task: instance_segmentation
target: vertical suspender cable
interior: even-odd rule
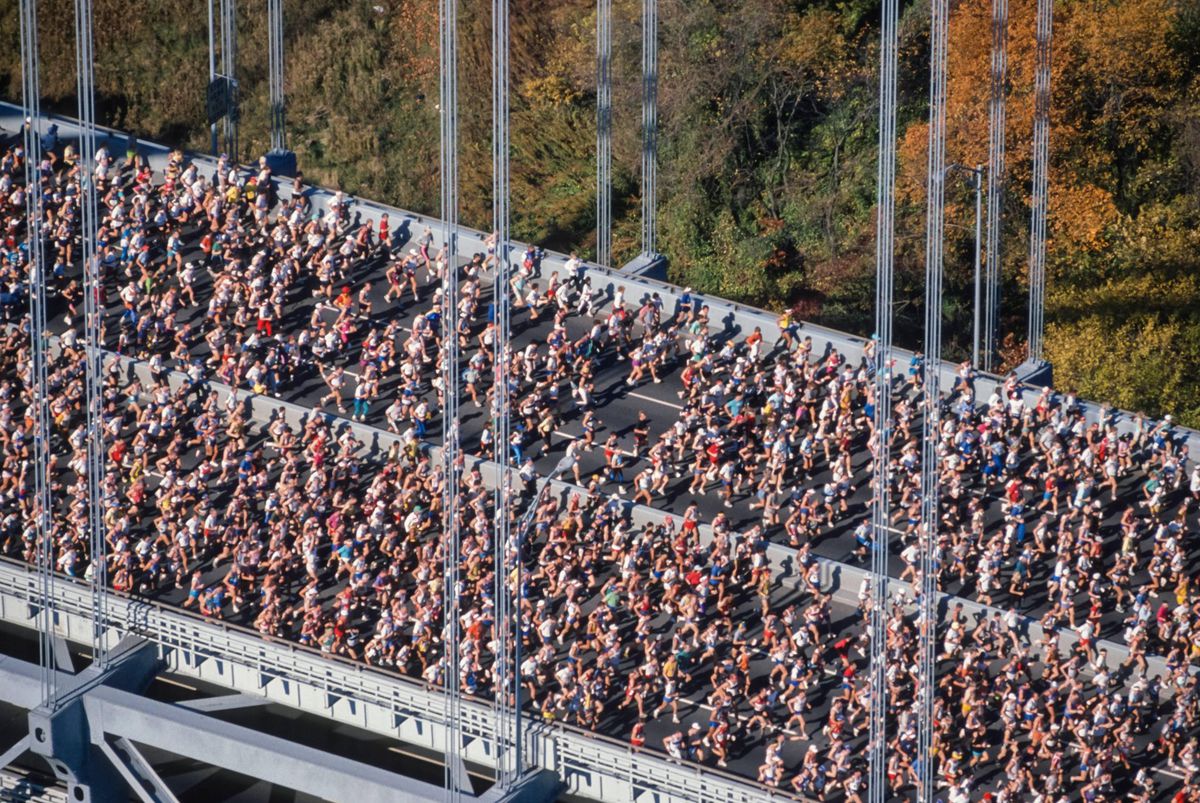
[[[86,406],[88,517],[91,576],[93,643],[93,664],[102,669],[108,665],[108,649],[105,637],[107,626],[107,606],[104,513],[105,464],[103,412],[103,376],[102,307],[99,302],[103,291],[95,238],[98,225],[97,189],[94,176],[96,144],[94,97],[94,61],[92,27],[92,0],[75,0],[77,76],[77,100],[80,135],[79,139],[80,225],[84,296]]]
[[[643,125],[642,176],[642,250],[645,255],[655,254],[656,248],[657,157],[657,99],[658,33],[657,0],[643,0],[642,50],[643,54],[643,88],[642,121]]]
[[[920,557],[918,688],[916,698],[918,721],[918,747],[917,754],[918,800],[922,803],[933,803],[935,796],[933,759],[934,755],[934,700],[936,685],[936,574],[938,569],[940,393],[944,210],[946,85],[949,0],[931,0],[931,42],[926,264],[924,399],[922,442]]]
[[[443,568],[444,682],[446,710],[445,780],[447,803],[460,802],[467,779],[461,776],[462,726],[462,700],[460,670],[460,579],[461,541],[459,508],[461,469],[458,417],[459,388],[457,227],[458,223],[457,70],[457,0],[439,0],[440,50],[440,200],[445,260],[443,278],[442,374],[444,405],[442,419],[443,461]]]
[[[216,63],[216,50],[214,16],[214,0],[207,0],[208,42],[209,64],[209,81],[210,85],[217,78]],[[210,124],[211,148],[212,156],[217,157],[219,148],[217,124],[214,119]]]
[[[271,150],[286,150],[286,128],[284,82],[284,33],[283,0],[268,0],[269,78],[271,117]]]
[[[898,0],[883,0],[881,23],[879,136],[877,177],[876,306],[876,342],[874,386],[874,413],[875,445],[873,482],[875,491],[872,506],[872,606],[870,614],[871,643],[870,730],[868,796],[871,803],[883,803],[887,797],[886,766],[887,659],[886,640],[889,540],[889,471],[890,457],[892,316],[894,253],[894,187],[895,181]]]
[[[596,155],[597,184],[596,195],[596,263],[606,267],[611,265],[612,208],[611,163],[611,132],[612,110],[611,85],[611,22],[612,0],[597,0],[597,26],[596,31],[597,79],[596,122],[597,126]]]
[[[1033,161],[1032,206],[1030,240],[1029,279],[1028,359],[1039,363],[1043,358],[1046,233],[1048,178],[1050,89],[1051,77],[1051,45],[1053,0],[1037,0],[1037,39],[1035,81],[1035,110],[1033,140]]]
[[[29,324],[31,364],[29,381],[30,399],[29,415],[34,419],[32,466],[33,482],[30,509],[36,534],[37,573],[40,589],[40,603],[38,615],[39,645],[43,703],[52,707],[58,702],[54,658],[54,541],[49,483],[50,460],[45,338],[46,326],[45,291],[45,265],[43,221],[43,194],[40,167],[42,162],[38,36],[37,28],[38,16],[36,0],[20,0],[20,23],[24,109],[27,120],[24,130],[27,238],[27,261],[30,317]]]
[[[511,789],[520,775],[522,743],[519,676],[520,610],[519,595],[514,602],[513,583],[519,591],[521,565],[519,545],[512,542],[511,520],[514,512],[511,442],[510,399],[511,310],[510,255],[509,24],[509,0],[492,0],[493,108],[493,224],[496,264],[493,286],[493,299],[495,332],[493,444],[498,471],[495,495],[495,528],[493,546],[495,585],[496,659],[494,675],[496,717],[497,783],[503,789]]]
[[[999,336],[998,324],[1000,301],[1002,219],[1004,198],[1007,77],[1007,51],[1008,0],[993,0],[991,67],[991,90],[989,110],[989,135],[986,239],[987,243],[982,356],[982,368],[990,373],[994,368]]]
[[[239,95],[236,74],[237,23],[236,0],[221,0],[221,55],[222,73],[228,82],[229,92],[229,107],[224,121],[225,139],[225,149],[229,157],[231,166],[238,165],[238,139]]]

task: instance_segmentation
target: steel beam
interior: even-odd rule
[[[37,684],[39,676],[36,665],[7,655],[0,655],[0,700],[16,707],[27,709],[34,709],[42,702]]]
[[[180,702],[178,705],[191,710],[207,713],[268,705],[272,702],[269,698],[255,697],[245,694],[238,693],[229,695],[202,698]]]
[[[329,800],[342,800],[351,788],[357,801],[364,803],[414,803],[439,800],[444,792],[440,787],[230,723],[176,705],[147,699],[132,691],[108,685],[111,675],[95,672],[88,678],[62,676],[63,704],[51,713],[41,706],[30,712],[31,735],[28,748],[46,757],[57,775],[77,780],[84,789],[83,776],[90,782],[108,769],[92,759],[79,759],[88,744],[95,746],[98,754],[116,760],[113,767],[145,801],[172,801],[174,797],[133,743],[150,745],[170,753]],[[17,706],[40,699],[40,671],[36,665],[8,657],[0,659],[0,699]],[[87,796],[76,799],[117,800],[111,788],[100,797]],[[142,653],[135,651],[128,656],[135,659]],[[114,655],[114,667],[121,660]]]
[[[0,769],[2,769],[15,761],[25,753],[29,751],[31,744],[31,738],[29,734],[26,734],[9,747],[4,753],[0,754]]]
[[[130,789],[136,794],[142,803],[178,803],[178,799],[136,749],[132,743],[121,736],[114,741],[122,746],[122,752],[118,752],[107,739],[100,739],[96,745],[117,771]]]
[[[51,636],[53,650],[57,667],[70,674],[75,674],[74,662],[69,650],[66,640],[57,635]],[[102,623],[104,620],[100,618],[99,622]]]
[[[117,771],[88,742],[85,712],[80,702],[81,696],[77,690],[67,690],[52,708],[43,704],[29,711],[28,718],[31,751],[43,759],[57,778],[66,784],[70,795],[80,803],[102,803],[118,799],[122,784]]]
[[[507,790],[495,785],[479,796],[479,803],[549,803],[558,799],[563,784],[556,774],[548,770],[525,773],[518,782]]]
[[[113,688],[101,686],[87,693],[83,700],[94,741],[105,736],[118,736],[181,756],[330,800],[345,799],[346,791],[353,790],[355,800],[364,803],[395,801],[433,801],[442,799],[443,790],[436,786],[286,740]]]

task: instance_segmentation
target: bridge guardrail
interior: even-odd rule
[[[368,702],[399,715],[415,716],[435,725],[445,724],[445,706],[440,692],[406,676],[331,655],[289,641],[264,636],[248,628],[202,616],[171,606],[113,591],[108,594],[107,624],[119,635],[139,635],[166,648],[241,665],[278,679],[306,684],[332,695]],[[654,793],[660,801],[712,801],[716,803],[749,803],[770,797],[800,801],[797,797],[715,769],[678,763],[653,750],[636,751],[627,743],[560,723],[549,723],[528,717],[523,719],[530,759],[538,766],[567,776],[581,774],[592,780],[576,779],[576,791],[584,796],[591,787],[634,789]],[[0,601],[25,606],[28,619],[42,594],[34,567],[4,557],[0,561]],[[90,589],[84,582],[60,576],[53,584],[57,616],[71,615],[90,620],[93,613]],[[463,732],[466,737],[490,741],[495,733],[494,713],[489,700],[468,696],[463,704]],[[700,799],[686,793],[703,773],[706,796]],[[5,617],[14,622],[18,617],[7,613]],[[77,635],[90,639],[90,631]]]

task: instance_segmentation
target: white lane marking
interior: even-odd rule
[[[672,402],[659,399],[640,393],[629,391],[625,395],[634,398],[655,403],[678,410],[682,410],[682,405]]]

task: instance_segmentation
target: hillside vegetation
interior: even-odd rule
[[[867,334],[872,329],[879,7],[869,0],[660,0],[660,248],[670,259],[672,279],[706,292],[776,309],[794,305],[805,318]],[[1061,387],[1151,413],[1169,412],[1200,426],[1200,2],[1193,0],[1092,0],[1056,4],[1053,61],[1053,113],[1046,349]],[[434,212],[438,198],[436,0],[286,0],[289,141],[309,179],[422,212]],[[590,252],[594,238],[594,3],[590,0],[512,0],[512,162],[514,233],[552,247]],[[163,0],[134,4],[95,0],[97,79],[103,123],[199,150],[209,147],[202,100],[208,71],[206,5],[198,0]],[[922,298],[928,35],[928,4],[906,4],[901,25],[901,100],[896,314],[901,342],[919,347]],[[1003,236],[1003,320],[1008,363],[1021,359],[1024,334],[1032,112],[1035,0],[1010,0],[1009,176]],[[640,2],[614,0],[614,244],[619,262],[639,250]],[[463,222],[487,229],[490,217],[490,3],[466,0],[460,5]],[[986,163],[990,1],[966,0],[955,5],[951,20],[948,162]],[[947,197],[946,351],[964,355],[971,344],[973,197],[966,182],[952,178]],[[266,4],[242,2],[239,21],[243,159],[260,154],[268,142]],[[71,113],[75,83],[71,0],[41,0],[42,84],[50,107]],[[16,1],[0,4],[0,78],[6,98],[20,97]]]

